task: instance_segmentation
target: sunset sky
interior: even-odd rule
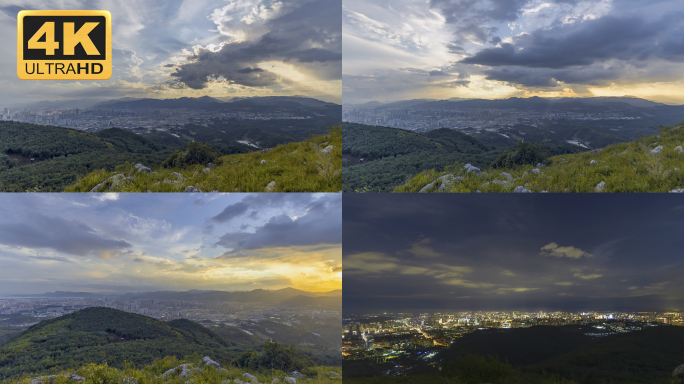
[[[0,107],[36,101],[103,98],[137,97],[167,98],[208,96],[217,97],[279,96],[300,95],[341,103],[341,0],[173,0],[169,1],[151,0],[118,1],[108,0],[14,1],[6,0],[0,4],[0,35],[6,38],[0,48]],[[45,10],[65,9],[70,10],[101,9],[111,11],[113,27],[113,76],[108,81],[22,81],[17,78],[16,36],[18,11],[30,9]]]
[[[345,103],[359,103],[373,100],[386,101],[422,98],[445,99],[457,97],[494,99],[512,97],[546,96],[551,97],[621,96],[630,95],[665,103],[684,104],[684,17],[684,2],[676,0],[380,0],[371,2],[363,0],[343,0],[343,97]]]
[[[615,310],[621,308],[684,308],[684,261],[681,256],[684,245],[684,207],[682,199],[672,194],[538,194],[534,195],[506,194],[435,194],[347,194],[344,198],[343,222],[344,244],[343,256],[344,276],[343,308],[346,314],[362,313],[479,310]]]
[[[341,289],[341,194],[6,194],[0,196],[0,294],[35,294],[56,291],[113,292],[135,292],[161,290],[183,291],[193,289],[237,291],[291,287],[308,291],[325,291]]]

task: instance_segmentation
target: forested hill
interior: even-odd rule
[[[0,347],[0,382],[17,382],[22,377],[32,377],[76,370],[89,364],[105,364],[110,367],[124,369],[128,366],[140,367],[165,358],[181,359],[196,356],[209,356],[222,365],[259,371],[272,368],[283,369],[270,365],[276,357],[281,361],[288,361],[287,371],[300,370],[316,365],[315,360],[301,352],[293,346],[286,347],[273,341],[255,338],[233,340],[196,323],[185,319],[163,322],[144,316],[107,308],[93,307],[41,322],[29,328]],[[246,333],[224,325],[216,329],[227,335]]]
[[[113,128],[100,131],[96,133],[89,133],[67,128],[12,122],[0,122],[0,191],[18,192],[27,190],[44,191],[62,191],[66,185],[72,184],[77,178],[97,169],[105,169],[112,170],[117,166],[127,162],[153,164],[157,164],[168,158],[179,145],[185,146],[188,140],[169,146],[123,129]],[[230,147],[222,148],[226,153],[237,153],[248,152],[255,149],[238,143],[232,143]]]
[[[232,127],[187,125],[163,131],[145,132],[140,135],[128,130],[113,128],[91,133],[65,128],[14,122],[0,122],[0,191],[17,192],[29,191],[42,192],[59,192],[74,184],[80,184],[72,191],[88,191],[112,176],[122,174],[143,176],[134,165],[143,164],[147,170],[145,184],[125,191],[184,191],[187,186],[193,185],[208,192],[263,191],[269,184],[272,191],[302,191],[306,192],[339,191],[341,187],[341,128],[312,127],[307,119],[307,124],[295,127],[243,126]],[[210,163],[217,166],[206,173],[202,172]],[[191,174],[194,180],[176,180],[180,176],[189,179]],[[328,134],[311,135],[312,132],[327,132]]]
[[[178,358],[197,353],[211,356],[228,362],[242,349],[235,343],[198,325],[189,327],[186,323],[166,323],[143,316],[107,308],[88,308],[60,317],[40,322],[12,339],[0,348],[0,380],[16,377],[25,372],[39,374],[60,372],[65,369],[74,369],[88,363],[104,363],[116,367],[123,367],[126,360],[138,365],[144,365],[167,356],[174,356]]]
[[[417,133],[401,129],[348,123],[343,123],[343,180],[344,192],[390,192],[422,171],[434,169],[441,170],[456,163],[468,163],[480,167],[488,166],[504,152],[514,147],[515,143],[508,142],[496,145],[489,144],[469,135],[451,129],[443,128],[430,131],[426,133]],[[545,151],[553,154],[578,152],[580,148],[566,143],[546,142],[541,144]]]

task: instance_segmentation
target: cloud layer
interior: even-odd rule
[[[667,0],[654,2],[603,0],[580,1],[570,0],[543,1],[537,0],[431,0],[427,3],[416,0],[404,0],[400,2],[367,4],[354,0],[345,3],[343,19],[346,40],[350,45],[345,47],[344,94],[345,102],[423,98],[447,99],[452,97],[495,98],[518,96],[587,96],[602,95],[610,91],[611,95],[634,95],[673,102],[669,94],[684,83],[684,71],[680,68],[684,57],[684,9],[680,2]],[[408,67],[428,73],[467,74],[461,87],[448,87],[428,76],[407,76],[402,69]],[[420,33],[419,43],[407,39],[401,32],[415,31]],[[372,63],[384,62],[385,68],[379,68]],[[431,33],[419,28],[429,24]],[[385,42],[380,40],[381,32],[386,36]],[[352,63],[347,65],[347,50]],[[382,31],[397,31],[394,35]],[[356,79],[369,79],[365,83]],[[361,52],[366,59],[360,60]]]
[[[154,196],[142,194],[113,195],[108,200],[86,195],[11,194],[0,196],[0,294],[23,293],[40,293],[58,290],[68,291],[121,292],[159,289],[164,290],[210,289],[227,290],[275,289],[290,287],[313,291],[341,289],[341,196],[337,194],[209,194],[199,196],[177,195]]]
[[[684,292],[677,289],[684,281],[677,273],[684,267],[678,252],[683,243],[679,234],[684,218],[676,200],[668,196],[612,196],[608,199],[585,195],[527,199],[511,195],[465,196],[455,199],[449,196],[433,196],[429,200],[417,195],[345,195],[343,232],[344,304],[345,311],[410,311],[551,309],[556,310],[612,309],[616,306],[646,307],[684,305]]]
[[[209,96],[220,97],[237,97],[287,95],[303,95],[340,103],[341,95],[341,2],[337,0],[307,0],[301,1],[245,0],[226,3],[220,0],[173,0],[161,3],[149,0],[132,2],[102,1],[95,3],[79,0],[57,3],[40,0],[29,4],[9,2],[0,7],[0,33],[7,37],[16,36],[16,13],[22,9],[106,9],[111,12],[113,23],[113,74],[111,80],[86,82],[64,81],[43,81],[23,82],[16,77],[16,50],[8,45],[0,50],[0,86],[7,91],[0,95],[0,107],[46,100],[111,99],[123,97],[139,97],[168,98]]]

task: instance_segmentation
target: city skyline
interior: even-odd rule
[[[336,194],[172,194],[160,199],[156,194],[119,194],[109,193],[98,196],[79,194],[4,194],[0,209],[0,258],[3,267],[0,271],[0,295],[39,294],[55,291],[106,293],[203,290],[248,291],[255,289],[278,289],[290,287],[312,292],[341,290],[341,196]]]
[[[632,96],[670,104],[683,104],[684,98],[679,91],[684,83],[682,36],[684,6],[678,1],[603,0],[583,1],[569,0],[472,1],[438,0],[422,1],[414,0],[367,2],[360,0],[346,0],[343,5],[343,98],[345,104],[379,101],[383,102],[424,98],[431,99],[472,98],[495,99],[538,96],[551,97]]]
[[[684,218],[681,204],[671,195],[622,195],[598,196],[580,195],[535,195],[464,195],[456,199],[448,195],[436,195],[426,199],[424,195],[345,196],[343,265],[345,290],[343,300],[344,314],[399,312],[408,313],[474,311],[538,310],[551,311],[598,311],[664,309],[683,309],[684,293],[681,288],[684,265],[678,251],[683,244],[679,229]]]
[[[21,81],[16,76],[16,48],[14,44],[5,44],[0,52],[0,85],[5,91],[0,98],[0,106],[9,107],[48,100],[52,101],[133,98],[221,97],[288,96],[301,95],[341,104],[341,22],[340,7],[331,6],[336,0],[310,0],[295,2],[264,0],[229,2],[213,0],[176,0],[168,2],[145,0],[129,3],[103,1],[95,3],[79,0],[68,1],[57,4],[41,0],[28,3],[7,2],[0,6],[0,32],[11,41],[16,41],[18,11],[26,9],[104,9],[112,13],[113,71],[111,79],[100,81]]]

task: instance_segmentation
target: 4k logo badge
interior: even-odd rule
[[[69,11],[23,10],[18,13],[18,50],[17,71],[19,79],[30,80],[105,80],[110,78],[112,73],[111,44],[111,14],[107,11],[98,10],[92,11],[83,10]]]

